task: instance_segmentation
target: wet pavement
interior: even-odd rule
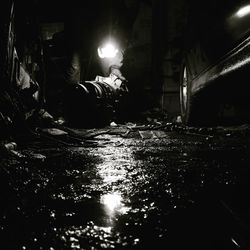
[[[120,249],[124,250],[149,249],[249,249],[250,235],[249,185],[250,169],[250,126],[244,125],[239,127],[198,129],[172,125],[162,126],[121,126],[90,131],[82,130],[74,130],[81,135],[95,135],[86,140],[77,139],[78,145],[62,142],[56,139],[19,139],[17,154],[5,155],[1,158],[0,207],[0,229],[1,249],[47,249],[51,250],[82,249],[90,250],[101,249]]]

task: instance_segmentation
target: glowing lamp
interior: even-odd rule
[[[246,5],[248,6],[245,6],[239,9],[236,14],[237,17],[241,18],[249,14],[250,14],[250,5]]]
[[[118,50],[115,46],[110,43],[106,44],[105,46],[101,47],[98,48],[98,54],[100,58],[113,58],[117,55],[118,51]]]

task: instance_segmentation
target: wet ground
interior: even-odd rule
[[[249,200],[250,154],[250,128],[247,124],[240,127],[197,129],[168,124],[164,126],[136,126],[128,123],[127,125],[96,130],[74,130],[80,136],[71,140],[64,135],[56,136],[45,134],[39,137],[19,138],[17,150],[10,154],[6,153],[0,160],[0,229],[1,249],[47,249],[51,250],[82,249],[90,250],[101,249],[120,249],[124,250],[153,249],[249,249],[250,236],[249,232],[250,220]]]

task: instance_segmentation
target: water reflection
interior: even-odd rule
[[[102,155],[102,162],[97,166],[98,174],[102,179],[103,185],[102,185],[104,188],[110,185],[112,186],[112,190],[117,190],[120,181],[123,181],[126,177],[127,171],[127,167],[132,164],[134,163],[133,160],[133,153],[132,149],[124,146],[125,147],[116,147],[116,141],[115,143],[107,146],[106,147],[98,148],[98,155]],[[119,141],[120,143],[124,143],[120,140]]]
[[[121,181],[125,180],[127,173],[128,166],[133,163],[133,159],[132,155],[133,153],[131,149],[127,147],[116,147],[114,143],[105,147],[98,148],[98,154],[102,156],[102,161],[97,167],[98,174],[101,178],[102,182],[99,184],[104,194],[100,196],[100,203],[102,207],[104,212],[104,216],[103,221],[106,226],[114,227],[116,221],[120,215],[127,213],[131,209],[125,205],[126,201],[125,203],[122,193],[126,188],[126,186],[121,186]]]
[[[122,199],[121,195],[117,193],[112,193],[114,194],[106,194],[101,197],[101,203],[104,204],[104,205],[110,213],[114,213],[114,211],[122,206],[122,202],[121,204]]]
[[[105,194],[100,197],[100,202],[103,206],[105,215],[104,220],[104,221],[107,226],[114,226],[114,222],[116,221],[117,216],[127,213],[129,211],[129,207],[126,207],[123,202],[123,199],[120,193],[108,193],[110,194]]]

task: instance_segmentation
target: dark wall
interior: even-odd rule
[[[182,54],[184,43],[183,37],[187,20],[187,9],[188,5],[186,0],[154,0],[155,5],[154,8],[154,46],[157,56],[155,58],[155,75],[157,75],[157,81],[160,82],[161,90],[161,106],[163,110],[170,114],[176,115],[180,112],[179,101],[179,75],[182,58]]]

